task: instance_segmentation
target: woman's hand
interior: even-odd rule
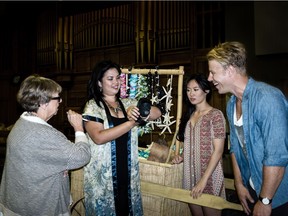
[[[130,106],[129,108],[128,106],[127,112],[127,116],[129,121],[134,121],[136,122],[140,114],[139,111],[138,107],[134,106]]]
[[[81,115],[74,111],[70,110],[67,113],[67,117],[69,122],[76,132],[77,131],[82,131],[82,132],[84,131],[83,126],[82,119],[82,115]]]
[[[205,180],[201,179],[200,180],[196,185],[196,186],[193,187],[191,191],[191,196],[195,199],[196,199],[202,195],[203,191],[206,186],[207,182]]]
[[[175,155],[175,156],[172,161],[172,164],[178,164],[182,162],[183,162],[183,157],[182,157],[179,155]]]

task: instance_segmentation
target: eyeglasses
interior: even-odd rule
[[[54,100],[58,100],[59,103],[62,102],[62,98],[59,96],[57,97],[52,97],[49,99]]]

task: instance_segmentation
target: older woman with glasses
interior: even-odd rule
[[[81,167],[88,163],[91,156],[89,148],[82,124],[82,116],[70,109],[67,113],[68,120],[75,131],[75,144],[70,141],[60,132],[47,123],[50,118],[57,114],[58,108],[62,100],[59,95],[62,90],[61,86],[53,80],[35,75],[31,75],[24,80],[17,95],[17,100],[25,111],[16,122],[7,139],[7,151],[5,164],[1,182],[0,195],[0,215],[57,215],[66,216],[70,215],[69,207],[71,203],[68,170],[75,169]]]

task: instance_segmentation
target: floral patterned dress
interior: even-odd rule
[[[184,140],[184,169],[183,184],[183,188],[187,190],[191,190],[199,181],[207,168],[209,162],[213,151],[213,145],[212,141],[216,138],[220,139],[224,139],[226,134],[225,127],[225,119],[221,111],[217,109],[213,108],[206,114],[199,118],[197,123],[193,127],[189,119],[185,129]],[[209,194],[219,196],[225,198],[224,176],[223,171],[222,160],[218,162],[218,163],[213,173],[209,178],[206,186],[203,192]]]
[[[123,184],[123,177],[121,181],[119,177],[122,173],[117,174],[117,161],[122,160],[119,157],[119,151],[117,157],[117,151],[116,143],[119,144],[119,140],[113,140],[105,144],[99,145],[95,144],[88,135],[91,151],[91,160],[84,168],[84,190],[86,215],[91,216],[101,215],[110,216],[116,215],[116,205],[115,200],[119,200],[120,186],[120,180]],[[128,193],[128,210],[130,214],[138,216],[143,215],[141,194],[140,187],[140,180],[138,154],[138,131],[137,127],[135,127],[124,136],[127,140],[123,143],[123,136],[121,143],[126,145],[127,153],[123,156],[127,162],[127,171],[128,175],[126,184]],[[104,128],[109,128],[114,127],[113,121],[115,122],[107,109],[99,107],[93,99],[87,102],[83,115],[84,120],[100,122],[104,124]],[[138,101],[131,99],[122,99],[120,104],[123,104],[125,111],[131,104],[136,105]]]

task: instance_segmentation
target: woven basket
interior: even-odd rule
[[[83,168],[82,168],[80,169],[79,169],[71,171],[71,194],[73,201],[71,209],[71,215],[74,216],[85,216],[85,214],[84,199],[83,201],[84,196],[83,183],[84,179],[83,172]]]
[[[144,181],[177,188],[181,188],[182,182],[183,163],[175,165],[165,163],[161,163],[139,159],[140,175],[141,181]],[[185,216],[190,216],[190,212],[187,203],[184,203],[153,195],[142,193],[142,199],[144,212],[144,216],[174,216],[178,215]],[[85,216],[85,209],[82,200],[84,196],[83,189],[83,169],[79,169],[71,172],[71,192],[73,203],[72,216]]]
[[[148,156],[147,160],[152,161],[163,163],[165,163],[167,159],[169,156],[169,147],[166,145],[160,144],[156,142],[152,142],[149,146],[149,148],[148,148],[150,152],[149,157]]]
[[[144,181],[177,188],[182,188],[183,163],[179,164],[172,165],[167,163],[159,163],[142,159],[139,159],[140,163],[140,175],[141,181]],[[178,215],[185,216],[190,216],[191,214],[187,203],[182,202],[169,199],[144,193],[142,193],[143,206],[144,212],[144,216],[178,216]]]

